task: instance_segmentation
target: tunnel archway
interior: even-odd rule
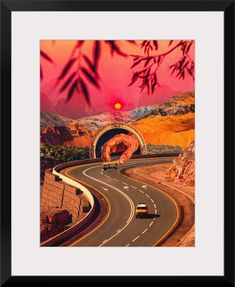
[[[140,144],[139,148],[138,149],[135,153],[136,154],[146,154],[147,152],[146,145],[144,140],[141,134],[135,129],[134,128],[124,124],[112,124],[110,125],[105,127],[100,130],[95,136],[90,151],[90,158],[99,158],[101,155],[101,146],[107,141],[114,136],[121,133],[125,134],[132,133],[138,140]],[[119,154],[114,154],[117,155]]]

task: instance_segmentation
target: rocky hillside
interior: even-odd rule
[[[40,126],[41,128],[54,127],[65,126],[72,122],[72,120],[68,118],[55,114],[54,114],[50,112],[41,112],[40,115]]]
[[[131,124],[135,128],[142,134],[147,144],[158,145],[165,145],[178,146],[183,148],[190,144],[191,141],[194,140],[194,113],[191,112],[183,115],[159,116],[150,116],[144,119],[142,119]]]
[[[47,127],[41,128],[41,143],[57,145],[59,144],[63,144],[65,141],[69,141],[73,139],[73,137],[69,129],[65,126],[51,126]]]
[[[194,118],[195,98],[194,93],[183,93],[185,94],[178,95],[165,102],[164,104],[139,107],[129,111],[109,113],[104,113],[93,116],[82,118],[77,120],[73,120],[50,113],[41,113],[41,140],[43,143],[54,144],[62,144],[68,146],[73,146],[88,147],[91,145],[93,136],[103,127],[115,122],[120,122],[131,125],[141,132],[144,137],[147,144],[158,145],[166,145],[184,147],[188,145],[194,138]],[[60,129],[56,127],[64,127]]]
[[[195,184],[195,145],[193,141],[188,147],[184,149],[183,153],[180,154],[174,161],[172,165],[168,171],[167,170],[166,176],[171,180],[176,182],[180,182],[186,185],[190,186],[194,186]]]

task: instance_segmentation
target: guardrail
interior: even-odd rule
[[[57,246],[61,244],[65,241],[79,232],[81,228],[82,228],[91,220],[95,210],[95,205],[94,198],[90,191],[84,186],[76,181],[62,174],[57,171],[70,166],[77,165],[77,161],[76,161],[65,164],[62,164],[55,167],[54,168],[52,173],[60,178],[64,182],[81,190],[89,202],[91,206],[90,210],[89,211],[86,215],[86,216],[76,223],[67,229],[56,235],[50,238],[42,243],[41,246]],[[79,164],[83,164],[80,161]]]

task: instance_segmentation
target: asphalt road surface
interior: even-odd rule
[[[123,175],[119,172],[123,169],[149,163],[171,162],[172,158],[154,158],[150,159],[133,159],[118,168],[118,170],[112,169],[104,171],[100,163],[82,165],[69,168],[65,170],[65,174],[79,181],[87,184],[102,193],[108,201],[109,205],[109,211],[106,217],[96,228],[86,235],[72,243],[71,246],[152,246],[163,239],[174,227],[179,217],[177,205],[175,201],[165,193],[157,188]],[[148,218],[135,218],[135,209],[138,203],[146,203],[149,209],[149,214]]]

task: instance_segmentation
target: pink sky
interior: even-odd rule
[[[194,91],[194,81],[189,75],[183,80],[179,80],[174,77],[170,76],[169,66],[176,61],[179,56],[180,51],[175,50],[173,53],[166,57],[158,72],[158,78],[160,83],[160,87],[156,88],[154,94],[148,95],[144,90],[141,94],[138,84],[128,87],[129,82],[130,83],[133,72],[130,68],[133,62],[132,56],[122,57],[116,54],[112,56],[109,48],[106,44],[102,43],[102,52],[98,69],[101,80],[100,83],[101,89],[97,89],[91,85],[88,86],[91,100],[91,106],[87,104],[82,94],[75,94],[69,102],[65,103],[67,92],[59,93],[59,89],[55,84],[58,76],[66,63],[76,41],[55,40],[57,41],[43,40],[41,43],[41,49],[53,59],[53,63],[50,63],[41,57],[41,63],[43,70],[43,78],[41,81],[41,111],[48,111],[72,118],[76,119],[85,116],[93,115],[103,112],[110,112],[114,111],[114,104],[119,101],[122,105],[122,110],[130,110],[139,106],[158,104],[181,92]],[[119,47],[128,54],[135,54],[142,55],[143,52],[138,45],[136,46],[125,41],[118,41]],[[92,49],[95,41],[86,41],[82,48],[82,52],[92,59]],[[169,41],[158,41],[159,45],[159,49],[152,54],[158,54],[167,50]],[[194,48],[190,56],[194,60]],[[142,41],[137,41],[138,44]]]

